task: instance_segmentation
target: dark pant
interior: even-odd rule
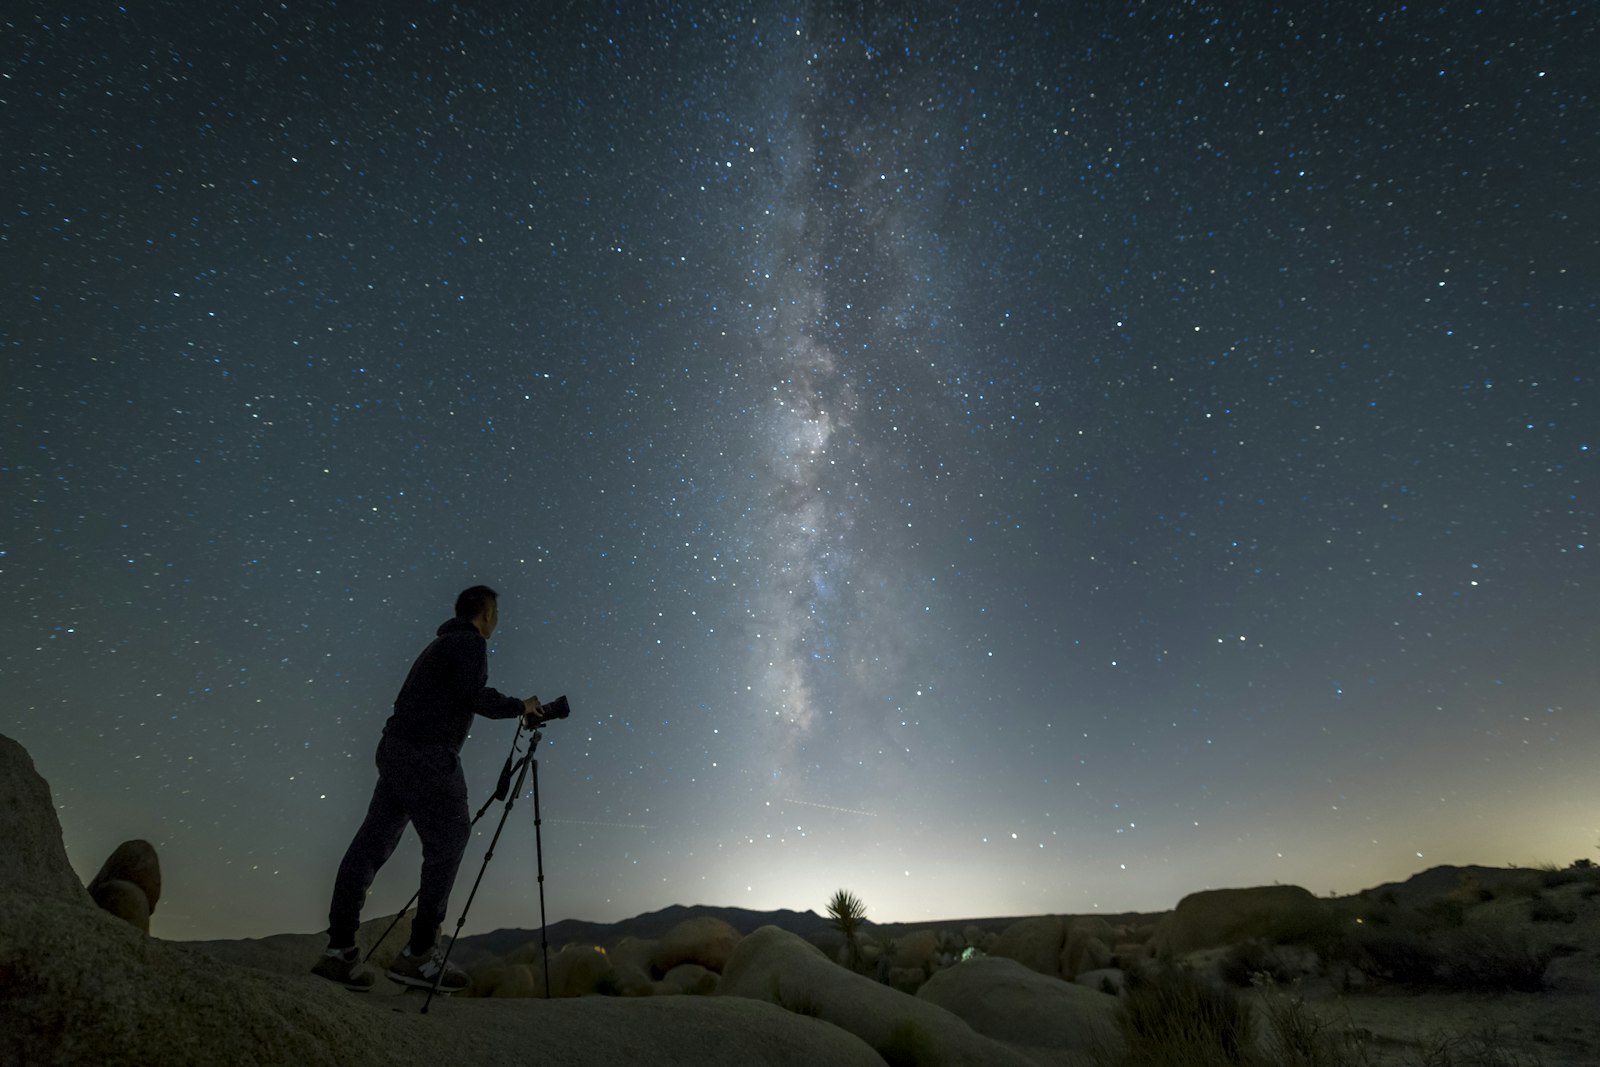
[[[349,846],[338,869],[329,914],[329,942],[334,948],[354,944],[363,903],[377,872],[394,851],[408,822],[416,828],[423,850],[420,892],[409,945],[414,955],[428,952],[435,944],[470,831],[466,785],[457,754],[443,746],[418,746],[384,735],[375,755],[379,776],[365,819]]]

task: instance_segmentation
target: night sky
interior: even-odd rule
[[[500,590],[490,684],[573,704],[538,749],[549,918],[617,919],[676,903],[817,910],[846,887],[881,921],[1168,908],[1197,888],[1286,882],[1344,894],[1442,863],[1570,863],[1600,840],[1600,660],[1595,533],[1600,431],[1600,10],[1588,3],[1054,4],[838,3],[392,4],[126,4],[10,6],[0,29],[0,215],[2,730],[25,744],[54,792],[70,858],[86,879],[121,839],[151,839],[165,875],[152,932],[177,939],[322,930],[335,867],[371,795],[375,743],[406,670],[467,584]],[[465,931],[538,925],[532,798],[515,806]],[[480,719],[462,754],[476,811],[510,748],[514,724]],[[373,887],[367,918],[398,908],[415,889],[419,850],[411,833]],[[500,811],[478,824],[445,924],[452,931]]]

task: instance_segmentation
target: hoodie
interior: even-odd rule
[[[476,713],[492,719],[512,718],[524,712],[523,700],[505,695],[487,685],[487,642],[470,620],[454,618],[438,626],[435,639],[417,656],[394,703],[394,710],[385,727],[384,734],[416,745],[439,745],[459,754]]]

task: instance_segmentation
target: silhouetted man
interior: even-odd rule
[[[423,850],[420,890],[409,943],[388,969],[387,977],[402,984],[453,991],[466,987],[469,977],[454,965],[444,966],[436,944],[451,888],[469,836],[467,790],[458,754],[476,714],[498,720],[523,715],[535,726],[544,712],[536,696],[523,700],[506,696],[487,685],[487,640],[498,623],[497,593],[484,585],[464,589],[455,602],[455,616],[438,627],[435,638],[417,657],[396,699],[375,756],[379,777],[364,820],[342,859],[335,881],[329,917],[329,947],[312,972],[358,990],[370,989],[375,977],[362,963],[355,943],[362,905],[377,872],[396,848],[408,822],[416,828]]]

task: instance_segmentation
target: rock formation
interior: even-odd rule
[[[121,843],[106,860],[88,886],[89,894],[101,908],[148,933],[150,918],[160,897],[161,881],[159,861],[154,847],[147,841],[136,839]]]

